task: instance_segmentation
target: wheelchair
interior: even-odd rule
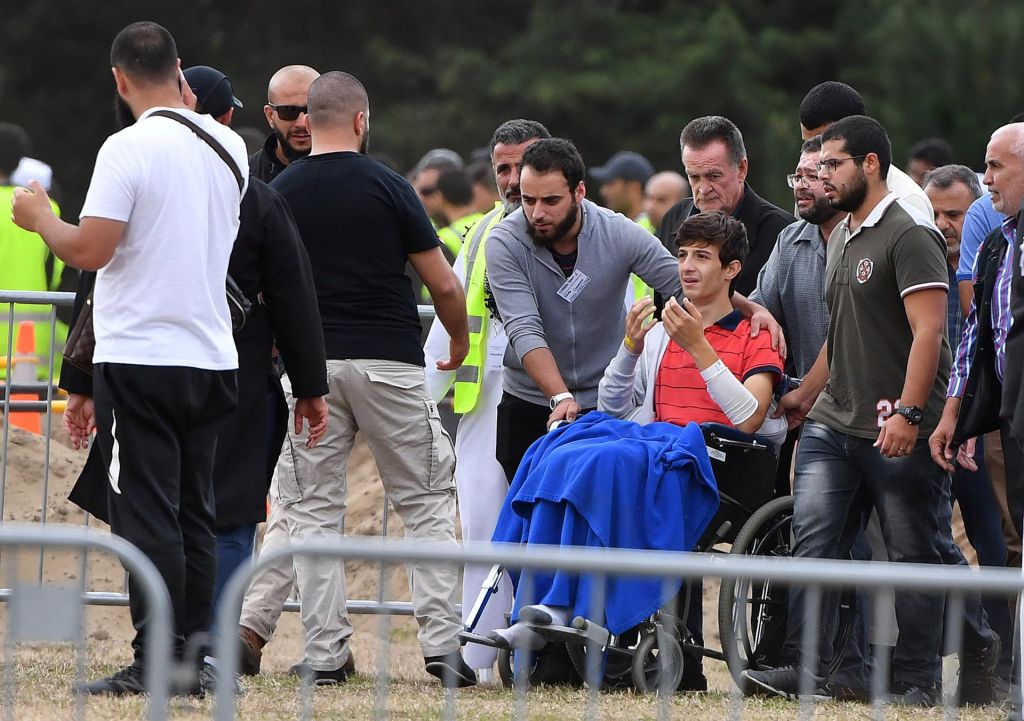
[[[577,615],[568,626],[532,625],[533,630],[552,641],[543,650],[529,653],[498,648],[498,673],[505,687],[513,687],[517,674],[531,685],[559,683],[581,686],[589,679],[604,689],[632,688],[641,692],[679,689],[684,680],[687,664],[704,657],[725,661],[735,682],[743,689],[741,674],[746,669],[772,668],[786,663],[783,646],[787,632],[788,588],[777,584],[746,579],[721,580],[718,619],[722,650],[714,650],[696,642],[686,623],[693,584],[685,581],[678,595],[641,624],[617,636],[595,622]],[[791,555],[792,496],[776,496],[777,449],[771,442],[722,424],[703,424],[701,428],[719,491],[720,507],[693,550],[703,552],[782,557]],[[496,591],[503,569],[496,564],[485,581],[461,636],[462,641],[494,646],[493,641],[472,632],[489,597]],[[852,624],[852,594],[844,594],[841,603],[837,650],[846,646]],[[832,671],[841,661],[842,653],[836,653]],[[716,548],[729,543],[728,551]]]

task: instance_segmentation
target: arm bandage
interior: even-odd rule
[[[706,385],[709,395],[721,409],[733,425],[737,426],[751,417],[757,409],[758,404],[756,399],[753,395],[733,374],[722,361],[718,360],[712,365],[700,373]]]

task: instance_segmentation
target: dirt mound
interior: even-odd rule
[[[46,445],[44,437],[11,427],[7,449],[0,447],[0,463],[8,462],[2,497],[2,517],[4,521],[54,523],[84,525],[108,531],[107,526],[86,514],[66,498],[86,460],[86,453],[73,451],[60,428],[54,430],[49,449],[49,475],[45,474]],[[348,468],[349,500],[345,532],[355,535],[381,535],[384,495],[378,471],[367,446],[358,438]],[[59,550],[51,551],[25,550],[0,553],[0,583],[6,586],[12,569],[22,581],[33,582],[41,577],[48,582],[66,585],[81,585],[83,577],[83,561],[80,553]],[[124,588],[124,573],[119,563],[105,554],[90,552],[84,577],[86,591],[121,592]],[[89,609],[89,635],[96,640],[130,640],[133,631],[125,608]],[[348,598],[376,600],[380,585],[380,571],[375,564],[347,562]],[[293,614],[285,614],[279,634],[269,652],[276,647],[289,648],[289,655],[301,650],[301,626]],[[386,576],[384,597],[389,600],[408,600],[409,595],[404,569],[394,567]],[[389,519],[389,536],[401,536],[403,526],[392,512]]]

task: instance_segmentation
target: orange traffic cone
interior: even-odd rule
[[[12,360],[13,367],[8,374],[8,383],[30,383],[37,380],[37,358],[35,354],[35,340],[34,325],[32,321],[21,321],[18,325],[15,354]],[[36,434],[42,434],[41,413],[24,411],[16,412],[12,411],[10,415],[12,425]],[[22,394],[11,394],[12,401],[23,400],[31,401],[38,400],[38,396],[30,393]]]

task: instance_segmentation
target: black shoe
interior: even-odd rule
[[[775,695],[794,700],[800,699],[800,689],[801,669],[791,665],[774,669],[760,670],[747,670],[742,673],[742,678],[747,682],[744,691],[753,695]],[[810,698],[824,700],[831,698],[824,686],[823,680],[815,676],[812,680],[812,687]]]
[[[849,702],[869,703],[871,700],[870,690],[866,688],[849,686],[842,684],[836,684],[829,682],[824,688],[826,694],[836,701]]]
[[[941,704],[941,691],[934,685],[918,685],[913,683],[896,681],[893,685],[889,698],[890,703],[897,705],[928,707],[933,707]]]
[[[960,703],[984,705],[1005,699],[1009,691],[1008,683],[999,677],[995,670],[999,660],[1002,644],[996,637],[988,646],[980,650],[961,654],[960,673]]]
[[[72,688],[72,693],[76,695],[100,695],[121,696],[142,694],[146,692],[143,669],[139,665],[132,664],[116,672],[108,677],[89,682],[75,683]]]
[[[208,696],[212,698],[216,693],[216,682],[218,671],[211,663],[204,662],[198,674],[198,691],[192,695],[200,697],[204,697]],[[233,679],[232,690],[234,696],[242,696],[245,692],[237,676]]]
[[[425,670],[440,680],[444,688],[454,688],[475,686],[477,682],[476,672],[467,665],[459,651],[455,651],[439,656],[425,657]]]
[[[347,661],[340,667],[333,670],[314,670],[307,664],[303,662],[294,665],[289,669],[289,673],[297,676],[304,681],[317,686],[330,686],[344,683],[349,677],[355,673],[354,655],[350,652]]]

